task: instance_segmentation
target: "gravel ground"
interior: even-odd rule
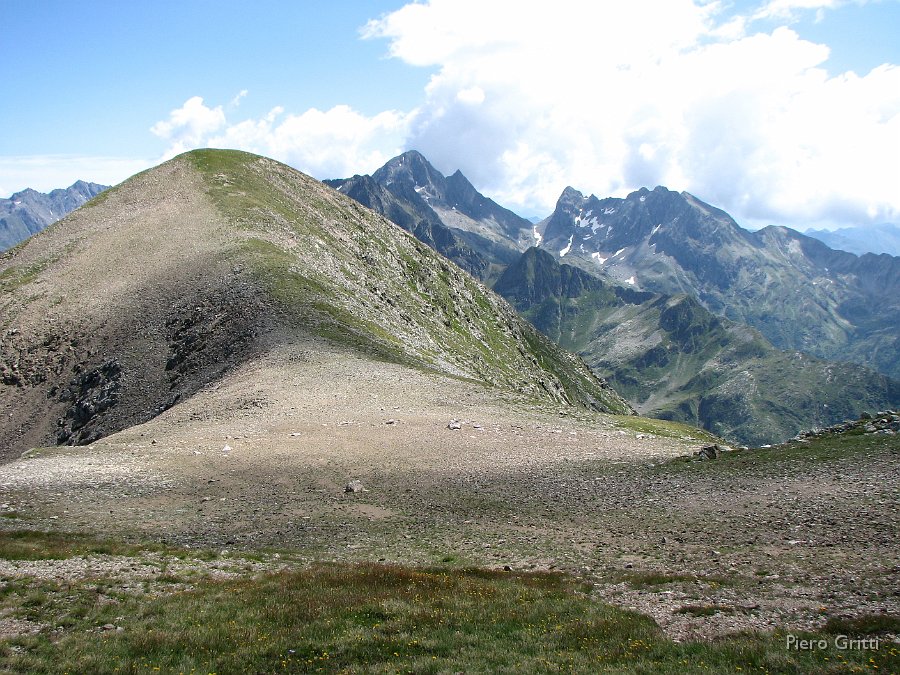
[[[267,354],[149,422],[84,447],[37,450],[0,467],[3,528],[47,528],[151,539],[177,545],[265,553],[258,567],[235,563],[233,572],[251,573],[310,560],[383,561],[416,564],[473,564],[516,569],[560,569],[593,582],[598,598],[648,613],[675,639],[703,637],[745,629],[815,628],[829,617],[900,611],[900,560],[896,549],[899,442],[883,439],[864,460],[734,472],[702,472],[670,460],[696,451],[704,442],[669,426],[581,411],[537,409],[525,401],[501,400],[490,390],[391,364],[363,360],[311,343]],[[97,573],[91,560],[79,559],[26,564],[2,562],[0,576]],[[161,561],[103,560],[121,584],[154,572]],[[344,491],[351,480],[360,480],[362,491]],[[294,552],[275,559],[273,550]]]

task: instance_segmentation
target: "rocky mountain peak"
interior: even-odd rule
[[[556,209],[566,209],[575,206],[580,207],[586,199],[583,193],[576,189],[568,185],[563,191],[558,199]]]
[[[441,224],[446,230],[440,237],[422,238],[430,245],[442,238],[448,246],[438,245],[437,250],[459,262],[452,251],[468,247],[478,248],[483,259],[479,266],[484,272],[488,266],[484,261],[508,263],[534,241],[531,222],[502,207],[480,193],[459,170],[446,178],[419,152],[412,150],[392,159],[372,174],[372,179],[391,194],[391,203],[381,207],[367,203],[397,222],[391,214],[415,213],[417,221]],[[351,179],[338,179],[326,182],[337,188]],[[400,224],[411,232],[416,229]]]
[[[371,176],[378,182],[387,185],[397,181],[409,182],[417,187],[425,189],[434,196],[443,195],[446,178],[435,168],[428,161],[422,154],[414,150],[410,150],[390,160]]]

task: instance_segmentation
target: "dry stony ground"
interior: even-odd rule
[[[671,463],[672,458],[694,452],[702,442],[664,425],[654,426],[642,420],[533,408],[464,382],[432,376],[400,366],[364,360],[313,343],[269,353],[153,420],[84,447],[37,450],[0,467],[1,527],[72,530],[230,551],[214,562],[99,556],[58,561],[0,562],[0,576],[108,576],[126,586],[171,564],[215,567],[214,573],[241,574],[313,560],[357,560],[566,570],[594,582],[598,598],[649,613],[674,638],[703,637],[743,629],[817,627],[826,617],[900,611],[900,554],[896,551],[898,451],[889,448],[870,460],[781,468],[777,471],[701,472],[698,464]],[[346,493],[350,480],[360,480],[364,491]],[[28,626],[4,626],[6,633],[27,632]],[[459,420],[461,429],[448,429],[450,420]]]

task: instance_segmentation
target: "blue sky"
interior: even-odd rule
[[[0,197],[28,186],[43,190],[68,185],[77,178],[113,183],[183,150],[201,146],[238,147],[275,157],[322,179],[371,172],[396,153],[416,147],[447,173],[459,168],[485,193],[525,215],[547,215],[566,184],[605,197],[656,184],[690,192],[731,212],[745,225],[837,226],[900,219],[900,1],[766,0],[753,1],[637,0],[628,3],[561,0],[542,4],[487,0],[432,0],[413,5],[403,2],[208,1],[84,2],[0,0],[0,75],[4,84],[0,116]]]

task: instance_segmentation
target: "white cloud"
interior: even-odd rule
[[[343,177],[357,173],[372,172],[401,151],[411,115],[390,110],[371,116],[364,115],[345,105],[338,105],[326,111],[311,108],[300,114],[285,114],[284,107],[276,106],[260,118],[230,123],[221,105],[210,109],[200,96],[195,96],[187,100],[183,106],[173,111],[168,120],[158,122],[151,128],[152,132],[170,143],[164,154],[165,158],[199,147],[215,147],[240,149],[265,155],[287,163],[318,178]],[[243,91],[230,103],[232,108],[247,93]]]
[[[843,5],[850,4],[849,0],[768,0],[754,15],[754,19],[769,18],[792,19],[803,11],[815,11],[820,19],[821,13],[825,10],[835,9]],[[864,0],[856,0],[856,4],[865,4]]]
[[[284,114],[284,108],[276,107],[261,119],[252,119],[228,126],[222,133],[208,139],[205,144],[216,147],[238,148],[276,158],[318,178],[343,177],[358,173],[371,173],[402,150],[409,116],[395,111],[385,111],[369,118],[345,105],[339,105],[325,111],[312,108],[300,114]]]
[[[731,211],[738,218],[795,224],[900,219],[900,68],[888,64],[862,77],[850,73],[830,76],[824,67],[830,53],[826,45],[810,43],[785,26],[754,33],[753,17],[726,15],[724,3],[683,0],[586,3],[568,0],[545,4],[478,0],[435,0],[406,6],[365,26],[365,37],[388,39],[390,54],[411,64],[435,68],[422,104],[410,118],[406,146],[420,150],[443,171],[459,168],[481,189],[506,205],[528,212],[549,212],[565,184],[606,196],[657,183],[692,192]],[[769,18],[800,9],[813,10],[837,6],[841,0],[774,0],[763,7]]]
[[[458,91],[456,98],[461,102],[476,105],[481,104],[485,98],[485,92],[479,87],[475,86]]]
[[[150,130],[154,134],[170,143],[165,155],[170,157],[200,145],[206,137],[224,127],[226,123],[225,114],[221,105],[211,109],[205,105],[201,97],[196,96],[187,100],[182,107],[176,109],[171,112],[168,120],[160,121],[153,125]]]
[[[54,155],[42,156],[0,156],[0,197],[8,197],[14,193],[30,187],[41,192],[48,192],[54,189],[67,187],[79,180],[109,185],[115,185],[133,174],[152,166],[155,162],[150,159]]]
[[[239,106],[242,99],[248,95],[248,89],[243,89],[230,101],[229,106],[235,108]]]

